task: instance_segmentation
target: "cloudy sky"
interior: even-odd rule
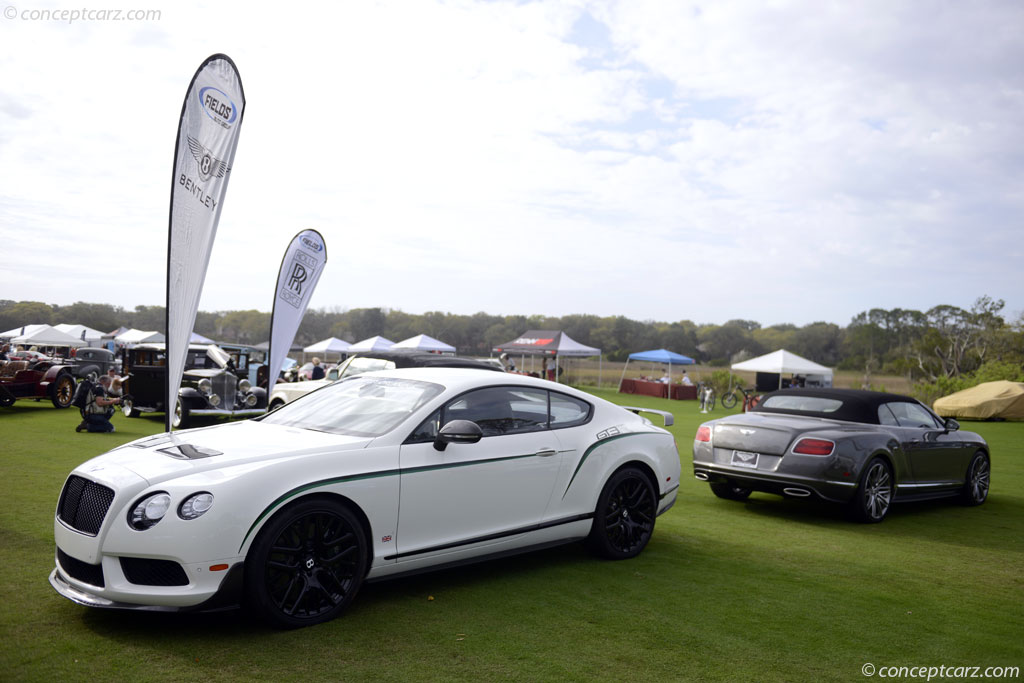
[[[1004,299],[1011,318],[1024,308],[1024,3],[983,1],[691,2],[657,0],[526,2],[402,1],[248,5],[236,11],[216,3],[156,2],[143,20],[123,20],[43,19],[36,10],[89,10],[88,3],[0,2],[0,299],[107,302],[127,307],[164,303],[167,219],[175,135],[185,89],[204,57],[222,51],[238,64],[248,102],[200,309],[270,309],[280,256],[296,231],[315,227],[327,240],[329,260],[311,306],[344,309],[377,306],[408,311],[623,315],[636,319],[719,323],[736,317],[774,323],[847,322],[870,307],[927,309],[945,303],[968,307],[981,294]]]

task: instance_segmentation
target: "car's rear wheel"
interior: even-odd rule
[[[852,518],[858,521],[866,523],[877,523],[883,521],[889,512],[893,499],[895,487],[891,469],[887,462],[881,458],[874,458],[867,464],[859,486],[848,506],[848,510]]]
[[[324,622],[336,617],[347,608],[359,590],[365,574],[369,555],[369,546],[360,522],[354,513],[343,505],[326,499],[314,498],[294,505],[276,516],[261,532],[246,560],[246,595],[248,605],[271,624],[284,628],[297,628]]]
[[[628,467],[616,472],[608,481],[600,494],[591,531],[587,542],[598,555],[611,559],[627,559],[637,556],[647,544],[652,534],[657,513],[657,498],[654,487],[646,474],[638,468]]]
[[[73,376],[68,373],[61,373],[50,387],[50,398],[55,408],[64,409],[70,406],[76,387],[76,382]]]
[[[734,485],[730,482],[722,483],[713,483],[710,483],[711,490],[717,497],[729,500],[740,501],[746,500],[752,493],[751,489]]]
[[[990,462],[988,457],[983,451],[977,451],[973,457],[968,467],[967,474],[961,497],[962,502],[966,505],[975,506],[983,504],[987,500],[990,484]]]

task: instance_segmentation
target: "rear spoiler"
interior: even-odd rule
[[[674,425],[674,417],[672,413],[654,409],[626,406],[620,406],[625,409],[636,414],[643,412],[655,414],[662,416],[664,420],[664,426],[668,427]]]

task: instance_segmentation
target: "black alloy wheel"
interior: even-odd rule
[[[983,451],[978,451],[972,458],[968,468],[961,499],[964,504],[970,506],[975,506],[983,504],[988,496],[990,485],[990,462],[988,457]]]
[[[627,467],[616,472],[606,484],[599,498],[588,543],[597,554],[608,559],[627,559],[639,555],[651,538],[656,518],[658,501],[654,487],[646,474],[637,468]]]
[[[748,499],[752,492],[751,489],[742,487],[735,485],[730,482],[722,483],[713,483],[709,483],[712,491],[719,498],[736,501],[742,501]]]
[[[860,484],[849,504],[849,511],[854,520],[866,523],[877,523],[883,521],[890,510],[895,490],[894,480],[890,466],[882,458],[874,458],[867,465]]]
[[[275,627],[296,628],[317,624],[333,619],[346,609],[360,588],[368,566],[369,548],[362,526],[354,513],[343,505],[326,499],[313,498],[292,506],[274,518],[260,534],[247,559],[246,593],[249,606]]]
[[[50,388],[50,397],[54,407],[61,409],[68,408],[71,404],[76,387],[76,382],[73,376],[68,373],[61,373]]]

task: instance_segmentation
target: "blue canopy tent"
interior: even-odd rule
[[[620,390],[628,365],[631,360],[646,362],[669,364],[669,383],[671,383],[671,369],[673,365],[680,365],[695,364],[695,360],[687,356],[663,349],[653,350],[633,353],[628,356],[627,361],[624,367],[619,386]]]

